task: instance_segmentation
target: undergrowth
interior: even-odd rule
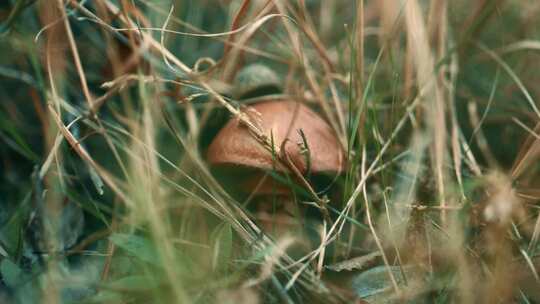
[[[94,0],[10,0],[0,3],[0,156],[0,302],[15,303],[391,303],[540,303],[540,220],[539,211],[540,189],[540,5],[538,1],[303,0],[295,1],[267,0]],[[271,211],[286,203],[296,204],[295,229],[269,229],[262,226],[253,195],[231,191],[238,182],[236,167],[219,171],[207,162],[207,148],[228,119],[237,119],[281,166],[289,160],[280,152],[285,144],[274,142],[272,133],[261,129],[247,99],[239,98],[237,92],[244,82],[238,73],[254,62],[275,71],[280,87],[255,88],[249,97],[278,92],[318,113],[331,127],[347,161],[343,172],[319,178],[270,170],[262,174],[290,187],[295,199],[284,202],[277,192],[271,200]],[[302,129],[302,151],[309,161],[315,158]],[[242,178],[255,179],[261,172],[248,171]]]

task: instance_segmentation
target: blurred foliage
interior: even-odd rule
[[[429,150],[433,144],[428,121],[430,103],[406,113],[422,89],[413,84],[412,59],[408,51],[404,8],[391,1],[364,1],[363,66],[359,61],[356,28],[358,0],[282,1],[290,21],[279,14],[261,25],[247,41],[233,40],[252,28],[247,27],[236,34],[205,35],[239,29],[234,24],[256,24],[255,13],[265,9],[265,1],[216,0],[162,1],[132,0],[61,1],[9,0],[0,3],[0,303],[141,303],[206,302],[335,303],[363,299],[371,303],[395,301],[394,289],[404,289],[401,300],[416,303],[489,302],[499,296],[506,302],[539,303],[538,273],[540,262],[538,207],[540,196],[538,149],[539,119],[530,102],[540,107],[540,5],[535,1],[420,1],[425,17],[434,3],[447,4],[446,50],[434,63],[436,73],[443,71],[447,126],[448,156],[443,165],[449,176],[448,201],[458,201],[460,208],[450,211],[458,229],[452,231],[440,220],[436,178],[431,170],[435,165]],[[292,262],[306,252],[287,251],[288,237],[270,239],[253,227],[254,209],[223,189],[204,164],[205,151],[216,133],[231,116],[203,85],[203,80],[235,107],[247,107],[234,97],[234,75],[243,66],[253,62],[270,66],[284,83],[284,92],[304,101],[321,114],[328,115],[316,98],[337,99],[345,117],[345,129],[338,132],[348,149],[349,171],[343,176],[310,180],[331,200],[331,218],[337,221],[361,177],[363,148],[368,168],[377,158],[387,140],[394,139],[368,182],[366,193],[390,266],[380,256],[371,269],[351,269],[340,273],[325,269],[321,279],[317,274],[318,260]],[[344,229],[328,246],[324,266],[380,250],[368,226],[365,197],[354,198],[354,209],[344,217]],[[415,192],[410,218],[395,227],[408,236],[399,246],[384,228],[391,205],[399,203],[400,190]],[[291,238],[311,250],[318,247],[323,218],[317,208],[306,207],[304,229]],[[67,15],[92,100],[104,101],[96,113],[90,112],[61,11]],[[137,35],[145,31],[188,67],[202,66],[191,75],[179,70]],[[493,224],[483,218],[487,210],[498,216],[500,200],[513,207],[511,223]],[[387,33],[382,18],[385,3],[399,13]],[[327,58],[300,28],[304,23],[316,34]],[[53,111],[78,143],[70,144],[54,117]],[[126,28],[123,17],[134,19],[139,29],[111,30]],[[241,5],[250,2],[248,21],[241,19]],[[401,118],[409,116],[405,126],[393,137]],[[464,282],[478,294],[463,296]],[[305,204],[306,191],[301,190],[296,198]],[[245,48],[234,61],[235,45]],[[490,171],[504,172],[504,177],[491,178]],[[289,31],[297,31],[297,41],[291,42]],[[421,269],[400,267],[405,261]],[[264,13],[281,14],[275,6]],[[121,13],[112,14],[111,6],[120,7]],[[311,21],[301,20],[304,8]],[[330,114],[339,111],[329,102]],[[303,47],[298,58],[295,43]],[[83,158],[85,150],[95,163]],[[324,65],[328,58],[334,71]],[[232,177],[221,184],[236,183]],[[473,172],[475,163],[483,172]],[[459,248],[449,253],[455,242]]]

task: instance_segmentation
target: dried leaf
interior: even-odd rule
[[[373,262],[376,258],[381,256],[381,253],[378,251],[365,255],[357,257],[344,261],[327,266],[326,268],[333,271],[339,271],[346,270],[348,271],[361,269],[371,262]]]

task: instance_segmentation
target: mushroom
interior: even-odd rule
[[[241,193],[252,197],[257,221],[265,232],[276,235],[295,230],[301,223],[297,215],[300,211],[294,199],[294,191],[282,181],[277,180],[285,174],[295,181],[299,174],[305,179],[312,175],[339,174],[344,168],[344,154],[333,130],[321,117],[307,106],[284,95],[278,96],[260,96],[253,105],[247,106],[246,113],[251,113],[252,120],[258,127],[273,142],[274,152],[267,148],[253,136],[248,128],[242,124],[238,118],[231,119],[218,133],[209,146],[207,153],[207,162],[216,170],[221,170],[225,178]],[[286,156],[288,162],[276,160],[277,153]],[[264,82],[266,78],[258,78]],[[279,174],[268,174],[271,172]],[[254,92],[246,89],[247,92]]]
[[[252,114],[250,119],[273,144],[273,151],[259,142],[246,126],[241,123],[238,117],[228,121],[211,142],[207,152],[207,160],[213,169],[230,190],[251,198],[257,220],[264,230],[272,235],[277,235],[290,231],[300,224],[298,217],[299,210],[294,198],[295,193],[282,176],[287,175],[290,180],[294,181],[314,179],[328,174],[334,176],[343,170],[345,159],[342,148],[330,126],[316,113],[305,105],[285,95],[281,95],[281,81],[274,71],[262,64],[251,64],[241,70],[235,78],[233,96],[243,104],[248,105],[245,113]]]

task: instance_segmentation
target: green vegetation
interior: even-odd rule
[[[540,1],[510,0],[406,0],[301,0],[297,1],[233,0],[4,0],[0,6],[0,303],[354,303],[540,303]],[[320,174],[313,169],[321,157],[307,129],[291,130],[289,141],[280,142],[276,129],[264,130],[260,114],[249,106],[268,98],[292,100],[303,103],[327,121],[346,160],[342,173]],[[272,158],[271,169],[209,165],[206,154],[212,141],[229,119],[235,119]],[[265,198],[258,197],[260,181],[270,180]],[[297,147],[302,158],[289,157],[289,146]],[[260,68],[237,75],[255,62]]]

